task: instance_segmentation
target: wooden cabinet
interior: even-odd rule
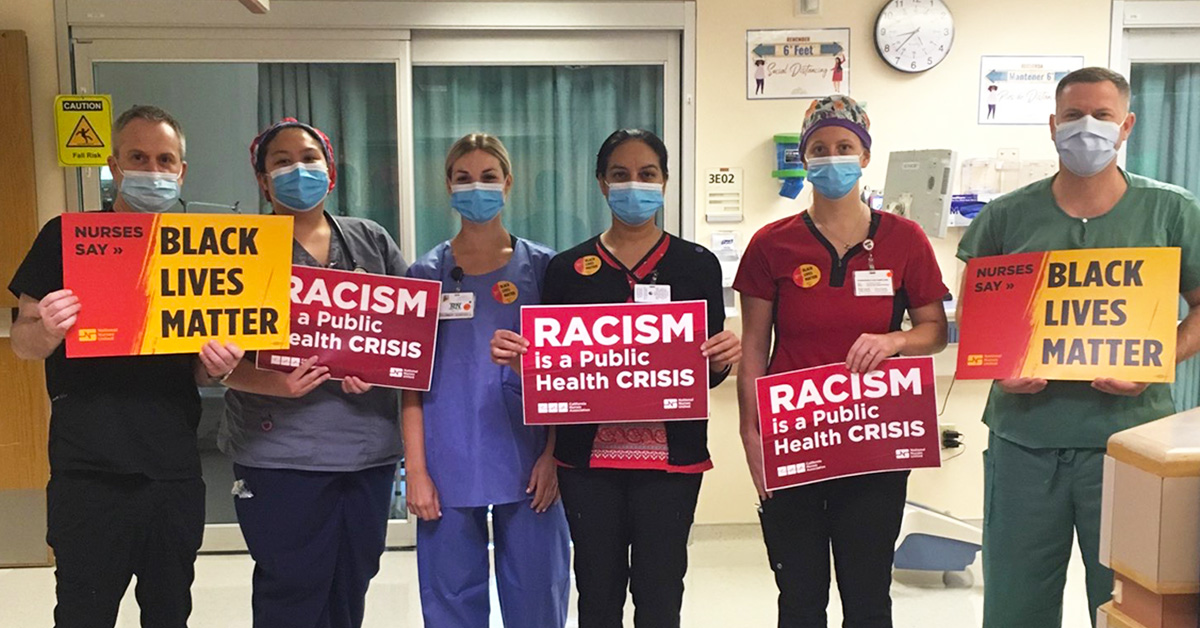
[[[20,361],[12,352],[8,332],[17,299],[3,289],[0,293],[0,400],[0,566],[51,564],[50,553],[45,543],[46,519],[45,488],[49,474],[47,452],[49,409],[41,362]],[[36,236],[38,227],[28,53],[25,35],[20,31],[0,31],[0,113],[0,146],[5,147],[0,153],[0,283],[5,287]]]

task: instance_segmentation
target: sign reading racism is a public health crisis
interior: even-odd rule
[[[521,334],[532,343],[522,359],[523,395],[525,424],[535,425],[708,419],[708,362],[700,350],[707,337],[706,303],[702,300],[660,303],[553,306],[524,306],[521,313]]]
[[[280,351],[259,351],[256,358],[257,368],[288,372],[294,370],[306,357],[317,356],[317,364],[328,367],[332,380],[354,375],[368,384],[418,390],[429,390],[436,339],[441,282],[300,266],[293,266],[291,281],[291,323],[290,348]]]
[[[961,314],[957,377],[961,379],[1002,379],[1022,377],[1086,381],[1104,377],[1137,382],[1170,382],[1174,380],[1181,251],[1177,248],[1118,248],[1025,253],[972,259],[967,266]]]
[[[286,348],[289,341],[289,282],[291,273],[292,221],[291,217],[121,213],[69,213],[62,216],[64,284],[80,298],[81,306],[78,321],[66,337],[67,357],[89,357],[198,352],[209,339],[233,342],[248,350]]]
[[[765,489],[775,490],[842,477],[872,473],[941,466],[933,360],[930,356],[886,359],[876,370],[864,374],[850,373],[842,363],[765,376],[755,380],[763,454]]]

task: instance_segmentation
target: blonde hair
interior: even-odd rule
[[[502,173],[506,179],[512,172],[511,160],[507,149],[498,137],[484,133],[473,133],[460,138],[450,149],[445,160],[445,169],[447,181],[451,178],[453,167],[458,160],[474,151],[481,150],[497,158],[500,163]]]

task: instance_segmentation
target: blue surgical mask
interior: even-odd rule
[[[505,205],[504,184],[476,182],[451,186],[451,206],[460,213],[463,219],[475,223],[486,223],[496,217]]]
[[[119,190],[122,197],[134,211],[146,213],[163,213],[177,202],[180,193],[179,174],[175,173],[136,171],[122,171],[123,178]]]
[[[608,183],[609,191],[607,199],[610,208],[617,219],[629,226],[637,226],[643,224],[652,219],[655,215],[664,205],[664,198],[662,184],[656,183],[632,182]]]
[[[1117,156],[1117,143],[1120,139],[1121,125],[1113,122],[1099,120],[1089,115],[1072,121],[1059,123],[1056,127],[1055,142],[1063,166],[1076,175],[1086,178],[1094,176],[1104,170]]]
[[[844,155],[846,156],[816,157],[807,160],[807,179],[812,185],[815,191],[829,200],[837,200],[843,198],[852,191],[862,175],[860,156],[856,155]]]
[[[274,185],[273,198],[282,205],[294,211],[301,212],[309,211],[321,203],[329,193],[329,180],[326,165],[318,163],[296,163],[271,172],[270,175]]]

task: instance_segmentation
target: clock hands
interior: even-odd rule
[[[918,28],[908,33],[908,37],[902,42],[897,47],[897,52],[900,52],[905,46],[920,30],[919,26]]]

